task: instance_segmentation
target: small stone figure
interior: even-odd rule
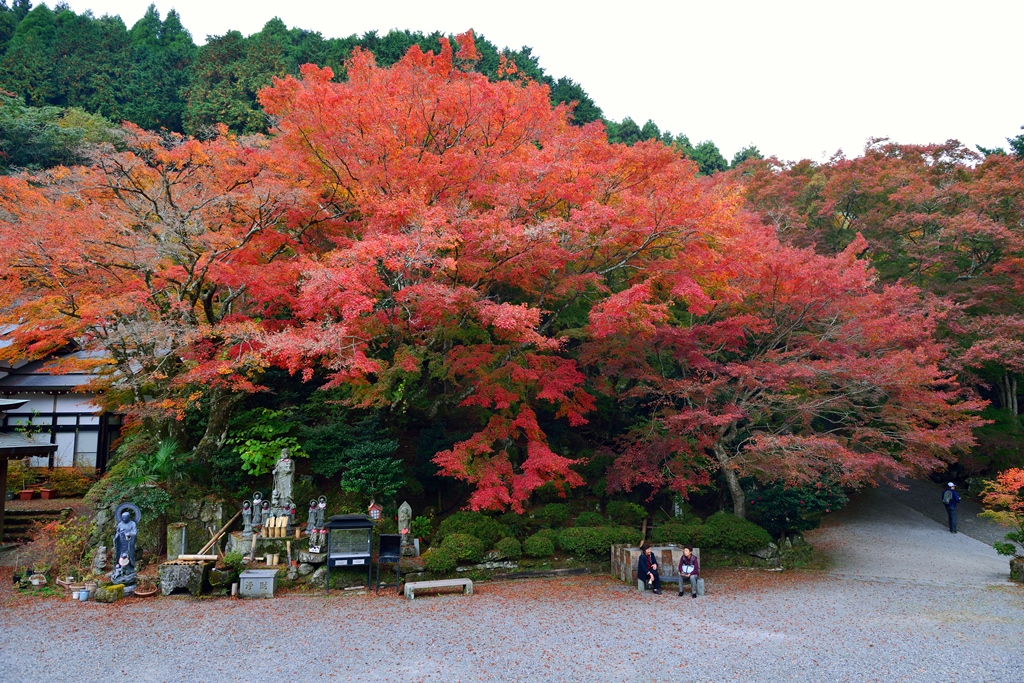
[[[119,507],[120,512],[114,539],[114,552],[117,557],[127,556],[129,560],[129,564],[134,568],[136,559],[136,540],[138,531],[137,526],[137,521],[132,518],[131,512],[123,505]]]
[[[292,496],[293,483],[295,468],[288,449],[282,449],[280,457],[273,470],[274,476],[274,486],[275,492],[279,497],[280,506],[286,509],[290,509],[293,503]]]
[[[312,537],[313,534],[317,527],[316,523],[317,513],[317,500],[311,500],[308,515],[306,532],[308,536]]]
[[[93,562],[92,571],[94,575],[101,575],[105,571],[107,564],[107,546],[101,545],[96,548],[93,558]]]
[[[129,586],[134,587],[137,581],[137,573],[135,568],[131,563],[130,559],[127,553],[122,553],[115,568],[111,573],[110,578],[113,584],[123,584],[126,588],[126,592],[132,592],[127,590]]]
[[[263,523],[262,510],[262,494],[258,492],[253,493],[252,510],[252,525],[254,529],[261,527]]]
[[[398,511],[398,524],[401,537],[401,554],[408,557],[415,555],[415,552],[410,531],[412,512],[411,506],[407,502],[403,502]]]
[[[270,501],[263,500],[262,503],[262,512],[261,510],[262,525],[264,532],[268,527],[271,518],[270,505]]]
[[[311,501],[311,518],[313,530],[310,534],[309,547],[309,552],[314,553],[319,553],[326,542],[327,536],[325,525],[325,512],[327,505],[327,501],[325,496],[321,495],[315,503],[316,507],[314,511],[312,507],[315,501]]]
[[[243,527],[242,538],[251,538],[253,534],[253,527],[252,523],[253,515],[251,503],[248,501],[244,501],[242,511]]]

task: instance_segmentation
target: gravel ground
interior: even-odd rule
[[[613,683],[650,675],[665,681],[927,681],[1020,683],[1024,678],[1024,588],[1007,583],[1008,566],[977,539],[952,534],[879,490],[860,495],[810,538],[833,557],[834,569],[828,573],[744,570],[707,570],[708,595],[702,598],[643,595],[605,576],[477,584],[475,596],[447,595],[407,601],[391,593],[379,595],[282,596],[272,601],[172,598],[129,599],[113,605],[18,597],[10,587],[10,568],[0,569],[0,681],[282,681],[320,679],[344,681],[540,681]]]

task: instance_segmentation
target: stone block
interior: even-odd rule
[[[299,551],[298,556],[298,561],[305,564],[316,565],[325,564],[327,557],[327,553],[311,553],[307,551]]]
[[[326,566],[324,566],[319,568],[307,577],[306,581],[311,587],[320,588],[326,588],[327,572]]]
[[[1019,583],[1024,583],[1024,557],[1014,557],[1010,562],[1010,580]]]
[[[627,584],[632,584],[637,581],[636,571],[640,553],[640,548],[623,545],[613,545],[611,549],[611,573]],[[678,566],[684,550],[681,546],[668,545],[652,547],[652,552],[659,565],[659,571],[662,581],[676,579],[678,575]],[[693,554],[700,561],[700,548],[693,548]]]
[[[179,564],[166,563],[161,565],[158,570],[161,591],[164,596],[169,595],[176,590],[184,589],[193,595],[199,595],[208,584],[208,577],[212,563],[206,562],[201,563]]]
[[[125,588],[123,584],[116,584],[108,586],[98,587],[94,594],[93,599],[98,602],[105,603],[113,603],[124,597],[124,590]]]
[[[241,572],[240,581],[239,596],[249,598],[270,598],[274,597],[274,593],[277,571],[272,569],[266,570],[252,569]]]
[[[301,563],[298,568],[298,574],[301,576],[307,576],[315,571],[315,567],[311,564],[307,563]]]
[[[223,570],[214,568],[210,570],[208,578],[211,589],[230,589],[230,584],[234,581],[235,577],[234,571],[226,569]]]

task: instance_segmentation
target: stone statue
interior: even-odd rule
[[[295,468],[288,449],[282,449],[281,455],[273,470],[274,476],[274,486],[275,492],[279,497],[280,506],[286,509],[290,509],[293,503],[292,496],[293,483]]]
[[[271,517],[270,506],[269,501],[263,500],[261,513],[262,525],[264,530],[264,534]]]
[[[310,533],[309,546],[309,552],[314,553],[319,553],[326,542],[327,537],[325,525],[325,512],[327,504],[326,496],[321,495],[317,501],[311,501],[310,515],[310,519],[312,530]]]
[[[128,503],[119,507],[119,520],[116,527],[113,546],[115,556],[120,558],[126,555],[133,569],[136,563],[136,541],[138,530],[137,519],[132,519],[131,511],[125,508]]]
[[[412,510],[408,502],[403,502],[398,511],[398,525],[401,536],[401,542],[402,554],[405,556],[411,556],[415,554],[410,531],[412,516]]]
[[[261,527],[263,522],[262,511],[262,495],[258,492],[253,493],[252,508],[252,525],[254,529]]]
[[[94,575],[100,575],[105,571],[107,564],[107,546],[101,545],[96,548],[93,558],[93,563],[92,570]]]
[[[126,592],[132,592],[127,590],[129,586],[134,587],[137,581],[137,572],[127,553],[122,553],[119,558],[114,570],[111,572],[110,579],[115,584],[124,584],[126,588]]]
[[[253,514],[252,507],[250,501],[244,501],[242,510],[243,528],[243,538],[250,538],[253,534],[253,524],[252,526]]]
[[[317,527],[316,523],[317,511],[317,500],[311,500],[308,515],[306,533],[311,537]]]

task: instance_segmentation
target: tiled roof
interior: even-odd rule
[[[29,442],[21,433],[8,433],[0,432],[0,457],[8,459],[14,459],[32,456],[45,456],[56,451],[57,447],[55,444]]]

